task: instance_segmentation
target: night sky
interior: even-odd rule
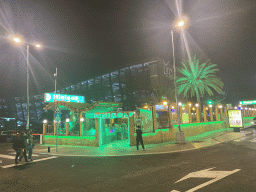
[[[202,63],[208,59],[217,64],[220,70],[218,74],[222,79],[225,85],[224,90],[228,96],[228,102],[235,103],[241,100],[247,100],[256,99],[256,69],[255,60],[256,50],[255,46],[256,40],[255,34],[256,30],[256,0],[216,0],[212,1],[202,0],[140,0],[106,0],[102,1],[78,0],[12,0],[8,1],[1,0],[0,7],[1,34],[0,75],[1,86],[0,97],[15,96],[26,96],[26,44],[16,45],[10,39],[16,34],[23,36],[23,42],[30,44],[30,95],[54,91],[54,83],[53,74],[58,66],[58,89],[119,68],[150,61],[157,57],[161,57],[167,61],[172,61],[171,36],[171,31],[170,27],[175,19],[180,14],[185,14],[189,19],[189,26],[185,33],[188,50],[192,57],[195,53]],[[188,57],[181,33],[174,32],[177,67],[181,66],[180,62]],[[44,47],[39,50],[32,46],[38,41]]]

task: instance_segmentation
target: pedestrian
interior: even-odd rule
[[[141,125],[139,125],[141,124],[137,125],[136,134],[137,134],[136,139],[137,150],[139,150],[139,142],[142,146],[143,150],[145,150],[143,142],[142,134]]]
[[[26,162],[30,162],[27,160],[26,149],[26,139],[24,133],[20,133],[22,134],[18,134],[17,138],[14,142],[13,145],[13,149],[16,151],[15,164],[19,164],[19,162],[20,160],[21,162],[22,157],[24,156]],[[19,160],[18,162],[18,158]]]
[[[31,130],[29,130],[27,136],[27,140],[28,154],[28,159],[31,161],[33,161],[32,156],[34,145],[34,141],[33,136]]]

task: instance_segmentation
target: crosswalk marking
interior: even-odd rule
[[[15,157],[13,156],[0,154],[1,159],[2,158],[11,159],[15,159]]]
[[[34,160],[29,163],[32,163],[42,161],[56,158],[59,156],[52,156],[50,157],[39,159]],[[15,164],[9,164],[11,165],[0,166],[3,168],[8,168],[16,166],[22,165],[24,164],[17,164],[19,165]]]
[[[16,152],[13,152],[11,153],[8,154],[12,154],[16,155]],[[34,154],[31,155],[34,156],[38,156],[40,155]]]

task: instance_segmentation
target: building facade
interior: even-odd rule
[[[152,98],[152,89],[157,89],[157,87],[164,87],[171,86],[170,76],[172,75],[171,66],[160,59],[152,61],[138,64],[123,68],[88,79],[83,81],[57,90],[57,93],[73,95],[81,95],[85,97],[85,103],[93,103],[94,101],[113,102],[119,102],[123,104],[122,107],[124,111],[133,111],[149,98]],[[9,98],[7,103],[6,99],[0,99],[0,113],[6,116],[16,117],[19,126],[24,126],[26,123],[26,97],[16,97],[14,98]],[[46,112],[45,109],[46,103],[44,103],[44,94],[40,95],[35,95],[30,97],[30,121],[36,123],[42,124]]]

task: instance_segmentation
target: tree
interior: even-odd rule
[[[220,70],[216,68],[217,64],[212,64],[208,62],[208,61],[202,64],[199,64],[199,60],[197,58],[196,60],[196,55],[195,55],[193,60],[189,60],[185,63],[182,62],[183,68],[177,70],[180,72],[181,76],[177,79],[178,93],[179,94],[183,93],[185,98],[196,96],[197,100],[197,101],[200,105],[200,96],[202,96],[207,92],[209,96],[215,95],[213,91],[215,91],[218,93],[221,93],[224,85],[220,78],[216,76],[216,72]]]

